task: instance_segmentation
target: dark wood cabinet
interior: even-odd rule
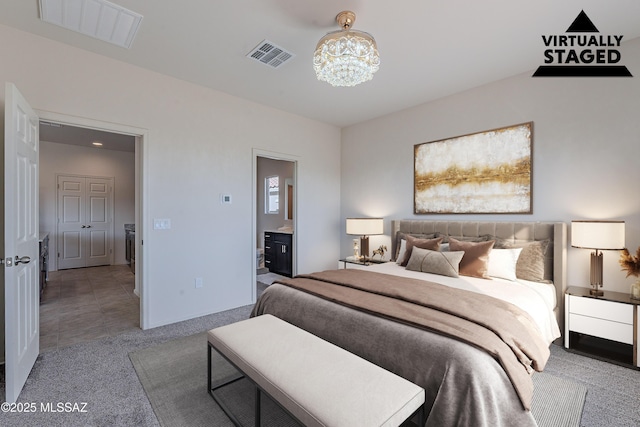
[[[40,235],[39,242],[40,275],[39,279],[40,287],[40,293],[42,293],[47,285],[48,275],[49,251],[49,235],[46,233]]]
[[[271,272],[292,278],[292,255],[293,251],[292,240],[292,234],[288,233],[269,232],[265,232],[264,237],[264,252],[265,266]]]

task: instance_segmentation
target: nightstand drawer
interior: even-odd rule
[[[573,296],[569,296],[570,300],[569,310],[571,314],[578,314],[595,318],[607,320],[626,324],[633,325],[633,306],[631,305],[597,299]],[[574,329],[571,322],[572,330]]]
[[[622,323],[571,313],[570,312],[569,317],[570,330],[576,332],[611,340],[628,344],[633,344],[633,324]]]

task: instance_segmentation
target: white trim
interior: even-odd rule
[[[40,120],[45,121],[92,129],[129,135],[136,137],[136,187],[135,191],[136,242],[138,249],[136,253],[136,288],[139,292],[140,298],[140,326],[143,330],[150,327],[149,315],[150,291],[147,281],[148,274],[145,259],[147,250],[140,244],[147,234],[147,226],[150,222],[147,217],[149,204],[148,195],[148,179],[145,172],[150,169],[148,165],[149,153],[149,130],[147,129],[123,124],[103,121],[42,110],[35,110]]]
[[[252,252],[249,258],[252,262],[251,266],[252,276],[252,303],[255,303],[257,298],[255,285],[257,280],[256,267],[256,246],[257,224],[257,181],[258,177],[257,172],[257,161],[258,157],[287,161],[294,163],[293,172],[294,193],[293,210],[293,228],[292,243],[294,247],[292,265],[292,274],[294,277],[297,273],[297,254],[298,246],[297,242],[298,228],[298,216],[297,212],[299,180],[298,177],[298,168],[300,157],[295,155],[264,150],[257,148],[252,148],[252,211],[251,248]]]
[[[36,113],[38,114],[41,121],[51,122],[91,129],[117,133],[134,136],[146,136],[149,130],[145,129],[123,124],[102,121],[83,117],[76,116],[35,109]]]

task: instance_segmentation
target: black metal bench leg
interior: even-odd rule
[[[256,386],[255,407],[255,427],[261,427],[261,392],[260,387]]]
[[[240,422],[233,414],[222,399],[218,399],[215,394],[215,391],[228,385],[245,378],[244,374],[241,373],[237,376],[226,381],[220,382],[213,386],[212,369],[212,351],[216,349],[208,342],[208,366],[207,370],[208,382],[208,392],[213,399],[229,418],[236,427],[243,427]]]
[[[213,396],[212,387],[212,366],[211,368],[212,362],[212,347],[209,343],[208,345],[208,349],[207,366],[207,375],[208,393]]]
[[[419,427],[424,427],[424,426],[426,423],[426,403],[421,406],[419,416]]]

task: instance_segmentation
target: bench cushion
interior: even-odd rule
[[[208,331],[208,339],[212,346],[232,362],[258,385],[306,426],[348,426],[353,427],[398,426],[424,404],[424,389],[343,349],[321,339],[274,316],[266,314]]]

